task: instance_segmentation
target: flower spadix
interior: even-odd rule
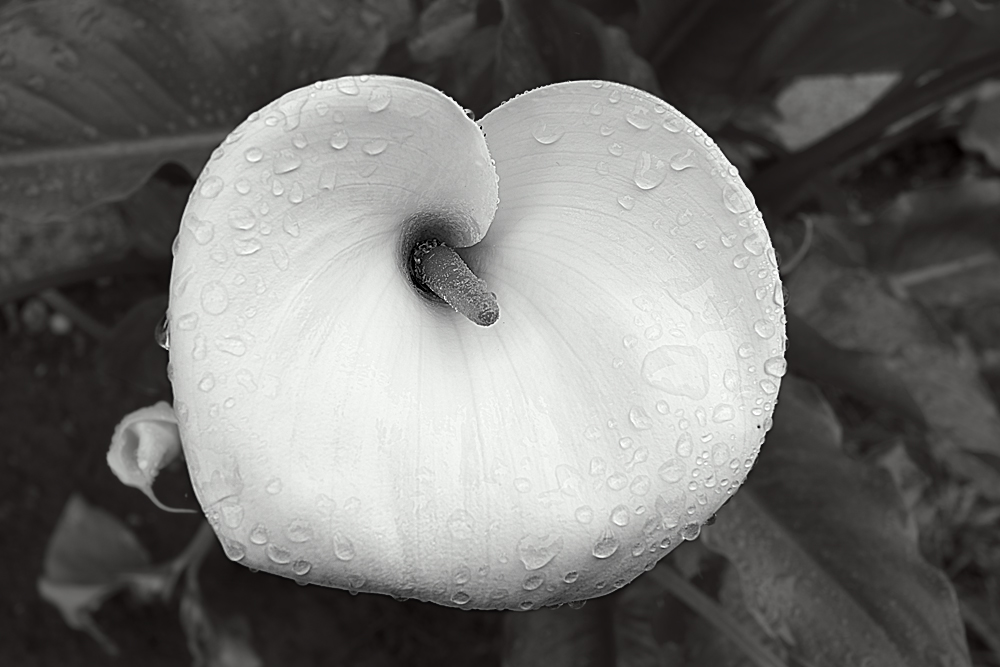
[[[230,557],[254,568],[321,585],[419,599],[462,608],[528,609],[600,596],[626,584],[699,529],[744,480],[767,430],[784,364],[784,312],[774,252],[751,195],[713,141],[678,112],[650,94],[618,84],[584,81],[555,84],[520,95],[474,123],[454,101],[421,83],[392,77],[339,78],[289,93],[250,117],[217,150],[195,186],[176,245],[169,310],[170,356],[180,436],[198,498]],[[416,275],[413,252],[422,244],[441,244],[460,258],[481,298],[494,294],[499,314],[475,323]]]

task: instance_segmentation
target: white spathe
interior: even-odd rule
[[[766,360],[785,355],[784,317],[774,251],[750,194],[714,143],[677,111],[645,92],[617,84],[585,81],[556,84],[517,96],[474,124],[454,101],[421,83],[384,75],[340,79],[289,92],[238,127],[211,159],[192,192],[176,246],[169,308],[172,379],[181,438],[195,490],[229,557],[248,566],[320,585],[420,599],[463,608],[527,609],[595,597],[626,584],[699,529],[744,479],[769,425],[780,378],[765,372]],[[500,320],[483,328],[416,292],[405,268],[408,233],[443,220],[443,235],[498,296]]]

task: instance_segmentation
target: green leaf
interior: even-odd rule
[[[198,174],[210,153],[247,114],[286,92],[314,80],[373,69],[388,45],[390,31],[401,29],[360,0],[229,0],[217,2],[137,0],[127,3],[96,0],[88,2],[7,3],[0,11],[0,212],[28,221],[65,219],[96,203],[119,200],[136,190],[159,165],[173,161]],[[286,126],[291,131],[296,123],[295,109],[287,109]]]
[[[621,82],[658,94],[659,88],[655,75],[647,62],[633,52],[626,33],[618,27],[605,25],[589,11],[564,0],[502,0],[504,16],[499,33],[495,74],[495,102],[500,103],[524,91],[557,81],[577,79],[600,79]]]
[[[885,473],[850,460],[843,454],[833,430],[809,426],[828,419],[817,390],[791,377],[783,382],[774,424],[746,486],[719,513],[716,524],[703,530],[705,545],[730,559],[737,570],[747,608],[769,635],[780,639],[801,660],[814,665],[875,664],[886,667],[910,665],[969,665],[970,660],[956,595],[945,575],[922,560],[917,547],[915,529]]]

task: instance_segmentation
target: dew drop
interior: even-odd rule
[[[610,136],[614,132],[614,128],[608,124],[602,124],[599,130],[601,136]]]
[[[672,394],[700,400],[708,394],[708,376],[709,364],[708,359],[700,349],[692,346],[663,345],[647,353],[642,363],[641,374],[644,380],[652,386]]]
[[[337,169],[333,166],[327,166],[322,171],[319,180],[319,188],[325,190],[332,190],[336,187]]]
[[[559,536],[545,535],[541,536],[525,535],[518,543],[516,549],[519,558],[526,570],[536,570],[542,568],[550,562],[559,554],[563,547],[563,538]]]
[[[464,566],[460,566],[454,571],[453,578],[454,582],[458,585],[462,585],[467,584],[471,577],[471,573],[468,567]]]
[[[275,174],[281,174],[288,173],[297,169],[301,166],[302,162],[301,158],[293,152],[287,149],[279,152],[275,157],[273,161],[273,169]]]
[[[313,535],[313,529],[307,521],[302,519],[293,519],[286,529],[286,535],[291,542],[298,543],[303,543],[312,539]]]
[[[293,146],[298,149],[305,149],[308,145],[308,140],[303,133],[297,133],[292,140]]]
[[[339,560],[346,561],[352,560],[355,556],[355,548],[351,540],[338,531],[334,533],[332,537],[334,554]]]
[[[563,575],[562,579],[564,583],[569,584],[575,583],[579,577],[579,573],[576,571],[569,571]]]
[[[277,564],[288,564],[291,560],[291,555],[289,551],[275,544],[272,543],[267,545],[265,552],[268,558],[273,562]]]
[[[739,377],[737,372],[731,369],[727,369],[723,375],[723,386],[729,391],[734,392],[738,390],[739,386]]]
[[[766,339],[771,338],[775,333],[775,327],[769,320],[761,319],[755,322],[753,326],[754,330],[759,337]]]
[[[649,115],[648,109],[640,106],[634,106],[632,110],[626,114],[626,121],[635,128],[641,130],[646,130],[652,127],[653,122]]]
[[[190,212],[184,219],[184,225],[193,235],[197,243],[204,245],[208,244],[214,237],[214,225],[210,222],[197,217],[197,216]]]
[[[377,156],[384,152],[388,146],[388,142],[384,139],[380,138],[376,138],[365,143],[362,148],[362,151],[369,156]]]
[[[686,471],[686,467],[683,462],[676,458],[672,458],[661,465],[658,471],[659,476],[665,481],[669,483],[676,483],[682,479]]]
[[[590,506],[584,505],[585,506],[578,507],[575,512],[575,517],[578,522],[582,524],[589,524],[593,519],[593,511]]]
[[[465,605],[471,600],[471,596],[467,593],[463,591],[458,591],[451,596],[451,600],[454,604],[461,605]]]
[[[349,144],[349,137],[347,131],[343,129],[338,129],[331,136],[329,143],[332,148],[336,150],[342,150]]]
[[[732,405],[723,403],[716,406],[713,411],[712,420],[716,423],[723,423],[731,421],[735,418],[735,411]]]
[[[227,309],[229,301],[228,293],[222,283],[217,281],[210,281],[203,286],[201,293],[201,304],[206,313],[213,315],[218,315],[222,313]]]
[[[242,206],[236,206],[229,209],[228,216],[229,225],[233,228],[238,230],[245,231],[252,229],[256,224],[256,216],[249,208]]]
[[[262,545],[268,542],[268,533],[265,527],[261,524],[257,524],[251,531],[249,537],[250,542],[257,545]]]
[[[598,161],[596,165],[596,169],[597,173],[603,176],[608,175],[610,170],[606,162],[602,161]]]
[[[218,338],[214,344],[219,351],[235,356],[243,356],[246,352],[246,344],[241,337],[234,335]]]
[[[767,359],[764,363],[764,369],[766,373],[775,377],[783,377],[787,370],[787,363],[785,359],[780,357],[774,357]]]
[[[234,504],[225,504],[221,505],[220,509],[223,521],[226,526],[231,529],[236,529],[241,525],[245,514],[244,509],[241,505],[233,503]]]
[[[764,379],[760,381],[759,385],[764,392],[768,394],[773,394],[777,392],[778,388],[776,384],[772,381],[768,379]]]
[[[617,199],[618,202],[621,207],[626,210],[633,210],[635,203],[635,199],[630,195],[624,194],[618,196]]]
[[[624,147],[619,142],[614,142],[608,146],[608,150],[611,155],[618,157],[622,156],[624,151]]]
[[[627,507],[623,505],[618,505],[611,511],[610,516],[611,521],[616,525],[622,527],[628,525],[630,518],[630,513]]]
[[[200,333],[195,336],[192,352],[192,358],[198,361],[203,360],[207,357],[208,349],[206,336],[204,334]]]
[[[177,327],[182,330],[193,330],[197,326],[199,318],[196,313],[188,313],[183,315],[177,319]]]
[[[766,244],[761,235],[755,232],[747,236],[742,242],[743,246],[751,255],[758,256],[762,255],[764,253]]]
[[[693,218],[693,212],[689,209],[685,209],[676,216],[676,222],[678,226],[686,226],[691,222]]]
[[[292,569],[295,574],[299,576],[304,576],[310,572],[312,566],[310,562],[306,560],[296,560],[292,565]]]
[[[603,109],[600,103],[595,103],[591,106],[589,111],[591,115],[602,115]]]
[[[675,450],[678,455],[684,457],[688,457],[692,454],[693,448],[693,442],[690,433],[685,432],[680,435],[675,445]]]
[[[564,132],[564,127],[557,125],[542,124],[533,128],[532,135],[540,144],[547,145],[553,144],[563,136]]]
[[[667,415],[670,411],[669,404],[663,400],[659,400],[656,404],[656,409],[659,414],[663,415]]]
[[[260,148],[256,147],[251,147],[246,150],[244,154],[246,160],[251,163],[255,163],[260,162],[263,158],[263,152]]]
[[[750,358],[753,354],[753,347],[748,342],[744,342],[738,347],[737,352],[738,356],[744,359]]]
[[[697,539],[701,531],[701,524],[696,522],[690,522],[683,526],[680,532],[681,537],[685,540],[689,540],[689,541]]]
[[[628,482],[627,476],[620,472],[616,472],[610,475],[606,483],[609,488],[615,491],[619,491],[623,489],[627,486]]]
[[[693,149],[689,149],[685,152],[674,155],[670,160],[670,165],[673,170],[677,171],[681,171],[695,166],[695,158]]]
[[[281,492],[283,486],[280,478],[274,477],[268,481],[265,487],[266,492],[271,495],[276,495]],[[249,374],[248,370],[246,374]]]
[[[221,541],[226,557],[235,562],[242,560],[246,554],[246,550],[244,545],[238,541],[223,539]]]
[[[641,406],[634,406],[630,408],[629,415],[629,419],[635,429],[640,430],[647,430],[652,428],[653,423],[651,418]]]
[[[615,104],[619,102],[621,98],[621,93],[620,89],[616,88],[610,92],[608,100],[611,104]]]
[[[338,78],[335,82],[335,85],[338,91],[349,96],[355,96],[359,94],[360,90],[357,82],[354,77],[350,76]]]
[[[273,179],[271,190],[273,195],[278,196],[282,195],[284,192],[284,185],[277,179]]]
[[[651,484],[650,477],[643,475],[638,475],[633,481],[630,486],[630,491],[636,495],[645,495],[649,490]]]
[[[289,201],[294,204],[300,204],[304,199],[304,190],[302,184],[296,181],[291,186],[289,192]],[[287,224],[285,228],[287,232]]]
[[[526,576],[522,583],[522,588],[527,591],[532,591],[538,589],[543,584],[545,579],[543,575],[539,574],[534,574]]]
[[[262,243],[256,238],[252,238],[248,239],[234,239],[233,247],[236,255],[243,256],[247,256],[252,255],[262,249]]]
[[[592,548],[592,554],[599,559],[606,559],[610,557],[616,552],[620,545],[618,538],[609,530],[605,530]]]
[[[662,327],[660,324],[655,324],[650,326],[645,330],[644,335],[647,340],[653,341],[657,340],[662,337],[663,332]]]
[[[271,252],[273,263],[282,271],[287,270],[289,266],[289,258],[286,252],[282,246],[278,245],[273,248]]]
[[[634,170],[633,175],[634,182],[640,189],[647,190],[653,189],[662,183],[666,176],[666,165],[662,160],[645,151],[641,151],[637,159]]]
[[[369,112],[375,113],[380,112],[387,108],[391,102],[392,97],[391,90],[384,86],[377,86],[370,91],[367,103],[367,108]]]
[[[211,373],[206,373],[199,382],[198,387],[202,392],[208,392],[212,390],[215,386],[216,381],[214,375]]]
[[[743,213],[751,209],[753,205],[752,200],[749,195],[731,184],[725,184],[722,194],[724,203],[727,209],[733,213],[738,214]]]
[[[683,129],[683,125],[681,119],[673,115],[667,115],[661,123],[661,127],[671,133],[679,133]]]
[[[448,527],[453,537],[457,540],[470,540],[476,535],[473,516],[467,511],[459,509],[454,511],[448,518]]]

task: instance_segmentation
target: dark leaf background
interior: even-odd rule
[[[1000,666],[1000,258],[1000,7],[984,0],[215,0],[10,0],[0,3],[0,430],[0,554],[3,560],[0,664],[411,665],[839,665]],[[401,74],[437,86],[478,116],[524,90],[566,79],[597,78],[623,82],[659,95],[708,130],[749,182],[778,250],[787,306],[789,369],[760,459],[743,487],[702,532],[628,587],[584,604],[517,614],[472,612],[310,587],[249,572],[203,546],[196,517],[161,513],[110,475],[103,457],[116,421],[128,411],[171,397],[164,355],[151,334],[165,307],[171,244],[185,203],[203,163],[245,116],[289,90],[323,79],[367,73]],[[157,492],[190,506],[190,489],[182,470],[166,470]]]

